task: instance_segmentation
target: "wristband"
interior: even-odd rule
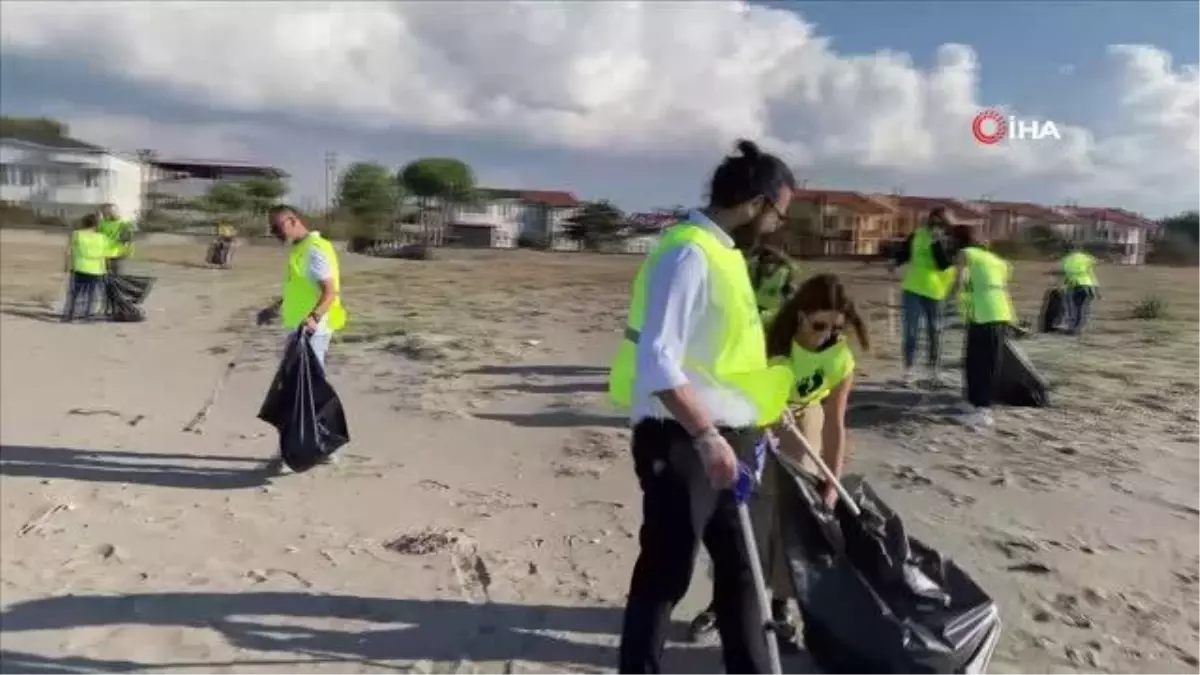
[[[720,437],[720,434],[716,427],[711,425],[706,427],[697,434],[693,435],[692,440],[694,444],[699,444],[714,437]]]

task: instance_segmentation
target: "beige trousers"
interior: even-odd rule
[[[763,565],[764,577],[775,598],[783,599],[793,596],[793,588],[782,543],[780,524],[781,506],[778,501],[778,482],[784,478],[776,461],[768,461],[765,466],[761,485],[756,497],[751,503],[751,517],[754,525],[756,542]],[[820,454],[824,419],[823,410],[818,403],[794,411],[798,428],[813,449]],[[798,459],[802,469],[815,475],[820,475],[816,465],[807,455]]]

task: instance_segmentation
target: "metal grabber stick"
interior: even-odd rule
[[[744,464],[739,465],[739,474],[734,489],[740,527],[756,593],[760,622],[765,634],[772,673],[779,674],[783,673],[779,648],[773,620],[770,609],[770,602],[762,562],[760,557],[748,507],[748,502],[759,483],[770,438],[766,434],[754,449],[756,468],[748,467]]]

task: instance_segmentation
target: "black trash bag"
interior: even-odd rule
[[[233,242],[225,239],[218,239],[212,243],[208,249],[206,256],[206,263],[213,266],[228,267],[231,260],[233,248]]]
[[[347,423],[342,404],[335,390],[328,381],[309,344],[309,336],[301,329],[291,337],[280,365],[258,413],[258,418],[274,426],[279,432],[281,455],[285,464],[295,472],[305,471],[325,461],[336,451],[350,440]]]
[[[1050,404],[1049,385],[1024,354],[1010,339],[1005,339],[994,383],[993,402],[999,405],[1019,407],[1046,407]]]
[[[825,673],[977,673],[985,669],[1000,635],[1000,617],[994,602],[961,568],[918,540],[907,536],[901,519],[872,490],[860,476],[847,476],[842,483],[862,511],[857,519],[843,505],[829,511],[822,502],[816,479],[787,469],[782,472],[779,486],[783,545],[802,618],[805,647]]]
[[[108,319],[115,322],[139,322],[145,320],[145,314],[141,306],[149,294],[155,278],[142,276],[111,274],[107,274],[104,280],[104,296],[106,312]]]
[[[1063,329],[1067,314],[1067,297],[1065,291],[1060,288],[1051,288],[1045,293],[1039,318],[1038,327],[1039,331],[1045,333],[1055,332]]]

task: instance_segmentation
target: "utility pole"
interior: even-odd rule
[[[327,231],[331,230],[333,203],[333,198],[332,193],[333,187],[336,182],[337,168],[337,153],[332,151],[327,151],[325,155],[325,227]]]

